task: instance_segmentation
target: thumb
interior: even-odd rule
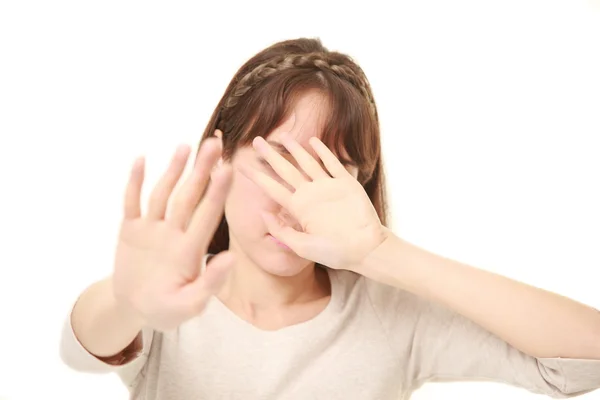
[[[283,243],[300,256],[306,258],[310,258],[308,253],[310,250],[310,243],[315,240],[311,235],[297,230],[289,226],[283,226],[273,214],[262,211],[261,215],[267,227],[268,232],[275,238]]]
[[[234,254],[228,251],[224,251],[211,258],[207,264],[204,272],[198,276],[195,280],[184,286],[181,291],[178,299],[182,306],[188,308],[190,314],[194,315],[200,313],[204,308],[210,297],[217,294],[220,290],[225,282],[229,272],[232,268],[235,261]]]

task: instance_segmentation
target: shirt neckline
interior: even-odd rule
[[[331,315],[335,314],[339,306],[340,288],[340,282],[335,270],[325,267],[317,267],[324,268],[329,277],[331,292],[330,298],[325,308],[311,319],[295,324],[286,326],[276,330],[266,330],[259,328],[240,317],[215,296],[212,297],[206,307],[211,310],[204,310],[216,313],[220,317],[226,318],[228,322],[232,324],[232,328],[237,332],[246,331],[247,333],[271,338],[281,336],[293,336],[300,335],[305,331],[320,327],[324,328],[329,325]],[[204,256],[202,264],[202,271],[204,271],[208,260],[213,254],[208,254]]]

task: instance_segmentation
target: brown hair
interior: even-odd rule
[[[351,162],[357,165],[359,171],[358,178],[372,202],[383,225],[387,225],[387,210],[384,171],[382,162],[379,123],[376,106],[369,83],[362,69],[347,55],[331,51],[324,47],[319,39],[300,38],[276,43],[259,52],[244,64],[237,72],[225,91],[204,132],[201,141],[213,136],[217,128],[223,132],[223,160],[230,160],[238,148],[250,145],[255,136],[264,137],[278,127],[289,115],[297,98],[308,90],[317,90],[324,95],[329,102],[329,114],[321,138],[338,156],[345,150]],[[209,253],[215,254],[228,249],[229,237],[227,223],[224,216],[208,248]]]

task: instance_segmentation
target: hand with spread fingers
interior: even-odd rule
[[[231,182],[231,167],[223,166],[211,176],[211,171],[221,155],[222,147],[219,139],[209,138],[202,146],[190,175],[182,184],[178,193],[172,194],[181,177],[190,154],[190,147],[181,146],[173,157],[170,165],[151,193],[146,215],[141,215],[140,198],[144,176],[144,159],[138,159],[134,165],[126,191],[124,214],[117,247],[112,282],[116,299],[146,326],[159,330],[172,329],[201,312],[210,296],[219,290],[233,262],[233,256],[228,252],[221,253],[211,260],[210,267],[200,276],[201,264],[214,233],[223,215],[224,204]]]
[[[364,258],[385,240],[387,231],[380,221],[375,209],[361,184],[350,173],[325,144],[316,137],[310,138],[309,143],[321,162],[314,157],[289,135],[284,135],[280,140],[296,161],[298,168],[276,151],[260,136],[253,141],[253,146],[258,155],[268,163],[280,180],[276,179],[257,169],[245,167],[240,171],[259,186],[275,201],[290,213],[300,224],[301,230],[282,225],[274,215],[265,213],[263,217],[271,235],[289,247],[300,256],[331,268],[352,270],[357,269]]]

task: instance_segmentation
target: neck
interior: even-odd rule
[[[281,308],[311,302],[329,295],[330,289],[329,279],[326,271],[316,267],[314,263],[310,263],[299,273],[293,276],[281,276],[270,274],[256,264],[241,252],[235,252],[237,261],[230,273],[221,296],[227,302],[234,302],[246,309],[250,309],[255,311]]]

